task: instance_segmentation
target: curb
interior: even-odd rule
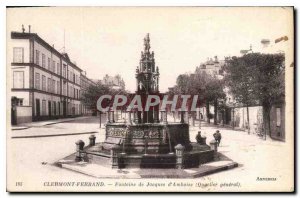
[[[194,178],[201,177],[212,174],[223,171],[232,169],[238,167],[238,163],[234,162],[231,163],[224,166],[220,166],[215,168],[211,170],[210,170],[196,173],[192,175],[191,174],[192,178]]]
[[[66,120],[55,122],[45,124],[38,126],[21,126],[18,128],[12,128],[12,130],[22,130],[30,128],[41,127],[55,124],[69,122],[76,120],[77,119],[74,119],[70,120]],[[85,118],[81,118],[78,120],[83,119]]]
[[[46,126],[60,123],[70,122],[75,120],[77,119],[71,119],[73,120],[68,120],[56,122],[45,124],[41,126]],[[83,117],[82,119],[84,119]]]
[[[10,138],[34,138],[47,137],[62,136],[76,135],[89,134],[99,133],[94,131],[92,132],[88,132],[72,133],[57,134],[41,135],[29,135],[25,136],[27,135],[23,136],[13,136]]]
[[[20,127],[16,128],[13,128],[11,129],[12,131],[17,130],[24,130],[29,128],[31,127]]]

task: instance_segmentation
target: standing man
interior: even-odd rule
[[[221,134],[218,129],[216,132],[216,133],[213,134],[213,136],[216,141],[219,147],[219,145],[221,141],[221,137],[222,139]]]

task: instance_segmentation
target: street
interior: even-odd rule
[[[83,178],[87,179],[87,176],[56,167],[51,164],[62,158],[75,152],[75,142],[80,139],[88,144],[90,134],[81,134],[79,135],[56,136],[50,137],[24,138],[10,138],[7,143],[9,156],[8,154],[6,159],[10,162],[8,168],[11,174],[17,175],[15,176],[17,177],[11,176],[7,179],[13,178],[17,178],[25,184],[35,178],[43,178],[46,173],[49,180],[67,180],[70,178]],[[64,123],[60,123],[36,128],[31,128],[20,131],[12,131],[12,133],[31,133],[36,134],[38,131],[40,134],[50,132],[56,133],[59,131],[65,133],[93,131],[96,131],[95,135],[98,141],[103,140],[104,136],[104,129],[99,130],[99,117],[90,117],[88,118]]]
[[[218,129],[222,135],[222,140],[219,148],[219,152],[240,165],[237,168],[206,176],[200,179],[209,180],[222,181],[226,180],[230,181],[234,181],[238,178],[256,182],[257,177],[270,177],[279,180],[290,180],[293,178],[286,178],[290,170],[286,169],[287,165],[284,159],[288,157],[292,157],[293,153],[287,150],[286,142],[275,141],[268,139],[265,141],[254,135],[249,135],[245,132],[241,131],[235,131],[229,128],[221,128],[201,122],[201,130],[197,121],[195,127],[190,126],[190,140],[195,142],[195,137],[199,129],[203,133],[201,134],[207,136],[207,145],[213,138],[212,134]],[[8,151],[7,159],[9,162],[8,170],[11,174],[8,178],[8,182],[18,182],[16,181],[10,181],[10,178],[18,178],[25,184],[35,180],[41,180],[47,173],[47,181],[57,180],[62,181],[66,181],[73,178],[87,180],[94,179],[90,177],[54,166],[53,163],[75,152],[75,142],[80,139],[88,145],[90,134],[56,136],[48,137],[24,138],[9,138],[7,143]],[[103,124],[101,130],[99,128],[99,117],[89,117],[82,119],[63,123],[59,123],[42,127],[25,129],[21,133],[36,133],[36,131],[43,133],[51,131],[62,131],[65,133],[95,131],[96,139],[96,143],[104,140],[105,130]],[[264,174],[267,169],[268,175]]]

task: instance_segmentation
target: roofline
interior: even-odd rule
[[[91,83],[95,84],[96,86],[96,83],[85,75],[84,76],[81,72],[81,77],[85,78],[85,79]]]
[[[65,58],[63,54],[58,51],[48,43],[40,37],[39,37],[37,33],[25,33],[12,31],[11,34],[11,38],[14,39],[34,39],[45,47],[46,47],[52,51],[66,62],[77,69],[81,71],[79,72],[84,71],[76,65],[70,61],[69,61]]]

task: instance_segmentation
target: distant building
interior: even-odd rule
[[[54,119],[73,116],[78,116],[82,115],[82,105],[80,100],[81,92],[81,74],[82,70],[75,64],[70,59],[67,53],[60,53],[52,46],[45,41],[35,33],[27,32],[26,33],[23,28],[23,32],[11,32],[11,38],[8,43],[7,61],[10,65],[11,79],[11,86],[12,124],[42,120]]]
[[[114,89],[125,89],[125,83],[123,79],[122,79],[120,75],[110,76],[107,74],[106,74],[101,82],[106,85],[110,86]]]
[[[223,75],[223,67],[225,63],[225,60],[219,60],[217,56],[215,56],[214,59],[210,58],[208,58],[206,62],[200,64],[196,69],[196,71],[199,71],[204,72],[213,76]]]

